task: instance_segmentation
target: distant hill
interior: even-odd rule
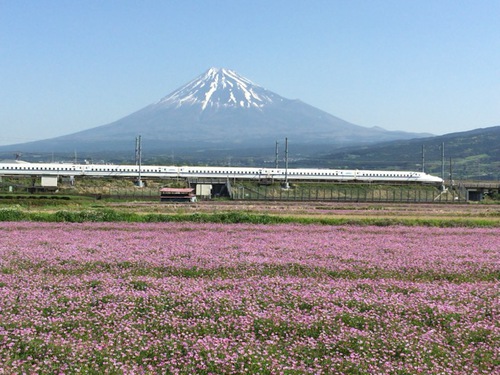
[[[112,123],[72,134],[34,142],[0,147],[0,152],[47,153],[61,154],[77,152],[83,157],[109,157],[110,153],[127,153],[134,156],[135,138],[140,134],[142,138],[144,151],[150,155],[167,155],[173,153],[189,157],[189,154],[226,150],[238,151],[242,149],[273,147],[276,140],[283,141],[286,136],[297,145],[326,145],[338,147],[349,145],[373,144],[378,142],[419,137],[429,135],[385,130],[378,127],[364,127],[350,123],[298,100],[290,100],[257,85],[233,71],[225,69],[211,68],[203,74],[156,102]]]
[[[442,155],[441,146],[444,142],[445,168],[445,175],[448,179],[451,161],[451,174],[457,179],[500,179],[500,126],[486,128],[481,128],[470,131],[446,134],[442,136],[379,143],[375,145],[366,145],[342,148],[334,152],[308,158],[302,162],[308,165],[315,165],[319,164],[331,167],[345,167],[361,169],[391,169],[422,170],[422,145],[424,149],[424,167],[426,172],[441,176],[442,162]]]

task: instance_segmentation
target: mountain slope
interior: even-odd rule
[[[452,172],[457,178],[479,178],[498,179],[500,175],[500,126],[475,129],[470,131],[453,133],[440,136],[408,140],[402,140],[340,149],[333,153],[308,160],[307,164],[312,165],[320,164],[335,167],[347,165],[351,168],[366,169],[399,169],[422,170],[422,146],[424,150],[424,167],[427,172],[440,175],[442,167],[442,144],[444,143],[445,174],[450,174],[450,163]]]
[[[137,134],[142,136],[144,147],[150,151],[157,150],[192,150],[207,148],[229,148],[254,147],[258,145],[273,145],[275,140],[287,137],[294,140],[296,144],[330,144],[334,145],[365,144],[397,139],[405,139],[418,137],[423,135],[400,132],[390,132],[377,127],[368,128],[352,124],[300,101],[287,99],[255,84],[231,70],[212,68],[182,87],[174,91],[157,102],[112,123],[72,134],[46,140],[17,145],[16,149],[22,151],[72,151],[76,149],[89,151],[110,150],[132,150]]]

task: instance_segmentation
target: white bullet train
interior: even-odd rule
[[[173,166],[133,165],[87,164],[65,163],[32,163],[20,161],[6,163],[0,163],[0,176],[62,176],[119,177],[130,177],[153,178],[226,178],[258,180],[263,179],[269,179],[281,181],[346,181],[377,182],[412,183],[443,184],[443,179],[422,172],[404,171],[358,170],[326,169],[314,169],[310,168],[296,169],[244,167]]]

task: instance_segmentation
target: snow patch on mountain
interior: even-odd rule
[[[199,106],[202,111],[208,108],[234,107],[247,108],[260,108],[275,101],[283,101],[283,98],[253,83],[253,82],[231,70],[222,68],[211,68],[195,79],[161,99],[157,104],[164,106],[178,108],[184,106]]]

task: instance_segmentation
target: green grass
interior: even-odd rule
[[[111,273],[131,278],[130,287],[136,290],[142,291],[147,290],[149,286],[148,282],[135,278],[148,277],[156,278],[175,277],[190,279],[204,278],[209,279],[234,279],[242,276],[249,277],[283,277],[333,279],[355,280],[359,279],[374,280],[388,279],[417,282],[451,282],[456,284],[478,282],[500,282],[500,271],[485,269],[470,273],[460,273],[443,270],[439,271],[411,269],[402,271],[388,270],[381,268],[359,266],[352,269],[330,269],[322,267],[308,266],[295,263],[289,263],[281,265],[257,264],[246,264],[242,266],[205,268],[197,267],[147,266],[135,263],[117,264],[99,261],[92,261],[79,264],[75,264],[64,261],[49,267],[43,262],[36,263],[24,259],[0,268],[0,274],[13,274],[14,270],[28,270],[37,272],[40,270],[47,275],[80,276],[90,272]],[[100,280],[92,280],[87,283],[90,290],[97,290],[101,285]],[[417,290],[397,289],[392,289],[389,291],[407,295],[417,292]],[[350,306],[362,310],[366,307],[358,304]],[[303,305],[301,309],[307,310],[309,306]]]
[[[496,220],[485,218],[391,218],[353,217],[349,218],[341,217],[314,217],[292,216],[279,216],[239,211],[207,213],[183,213],[161,214],[153,213],[143,214],[121,211],[108,208],[99,208],[79,210],[61,210],[53,212],[31,211],[25,210],[18,207],[0,208],[0,221],[71,222],[182,222],[209,223],[224,223],[231,224],[238,223],[261,224],[281,224],[288,223],[334,225],[363,225],[386,226],[396,225],[411,226],[446,227],[499,227],[500,223]]]

